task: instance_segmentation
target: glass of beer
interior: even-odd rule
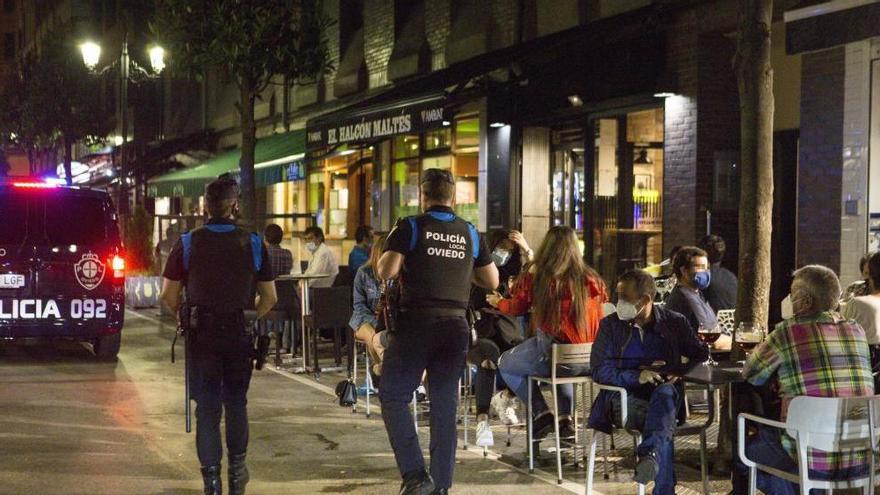
[[[736,330],[735,341],[743,348],[747,355],[759,344],[763,341],[766,335],[766,331],[763,326],[751,323],[741,322]]]
[[[718,364],[713,358],[711,354],[711,345],[719,339],[722,334],[720,327],[717,326],[713,327],[707,327],[701,324],[698,329],[697,335],[699,339],[710,347],[709,359],[702,364],[709,366],[716,365]]]

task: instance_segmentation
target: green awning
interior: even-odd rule
[[[304,158],[306,131],[302,129],[258,139],[255,151],[255,183],[258,188],[289,180],[296,180],[305,178],[303,158]],[[239,171],[240,148],[219,154],[196,166],[174,171],[164,175],[150,179],[148,183],[148,195],[152,197],[197,197],[203,194],[205,184],[225,173],[231,173],[238,179]]]

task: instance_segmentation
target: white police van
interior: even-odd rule
[[[119,352],[124,315],[124,259],[115,210],[108,194],[102,191],[61,186],[41,181],[10,178],[0,181],[0,340],[33,339],[69,339],[91,343],[98,359],[114,360]]]

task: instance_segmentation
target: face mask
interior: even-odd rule
[[[509,260],[511,255],[510,251],[502,249],[496,249],[492,254],[493,260],[497,266],[502,266],[506,265]]]
[[[313,254],[317,249],[317,245],[313,242],[308,242],[306,245],[306,249],[311,253]]]
[[[794,312],[792,300],[790,293],[782,300],[781,305],[781,317],[785,320],[789,319],[794,317]]]
[[[703,271],[701,272],[697,272],[694,276],[694,282],[698,289],[703,290],[707,289],[709,287],[711,280],[711,272],[707,271]]]
[[[639,309],[633,304],[623,300],[619,300],[616,306],[616,310],[619,318],[622,321],[630,321],[636,318],[641,310]]]

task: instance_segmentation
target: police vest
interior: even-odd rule
[[[473,272],[474,262],[479,253],[479,235],[473,225],[457,217],[452,213],[441,211],[430,211],[425,214],[404,219],[410,224],[412,232],[409,252],[405,256],[402,274],[400,305],[401,309],[414,312],[440,308],[465,311],[468,306]]]
[[[258,234],[248,232],[232,224],[209,224],[182,235],[183,259],[187,274],[186,291],[188,304],[210,308],[223,313],[236,311],[252,307],[255,288],[256,275],[262,264],[262,241]]]

